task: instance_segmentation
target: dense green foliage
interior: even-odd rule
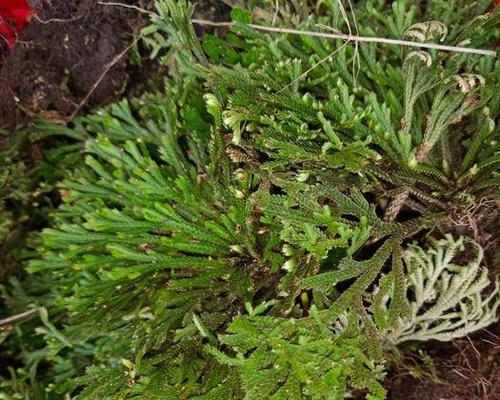
[[[144,41],[169,69],[164,93],[147,94],[131,105],[126,100],[78,121],[73,129],[44,126],[40,130],[84,139],[85,162],[59,183],[64,203],[52,215],[51,227],[43,231],[36,256],[31,257],[27,272],[49,283],[38,298],[15,287],[5,290],[8,300],[38,307],[40,342],[26,352],[24,372],[35,382],[39,362],[51,367],[38,375],[46,389],[14,397],[7,381],[4,398],[63,398],[72,394],[81,399],[341,399],[360,388],[369,400],[386,398],[382,382],[395,345],[414,340],[450,340],[486,326],[498,319],[499,289],[487,276],[492,257],[482,258],[495,222],[490,217],[492,200],[498,195],[498,131],[495,122],[500,97],[496,89],[499,65],[494,58],[369,44],[358,46],[306,36],[261,33],[247,26],[252,23],[313,29],[317,24],[347,30],[340,1],[316,2],[281,2],[275,19],[273,7],[232,11],[234,26],[225,34],[196,36],[190,20],[192,9],[183,1],[160,1],[150,26],[143,30]],[[428,1],[362,2],[354,10],[361,34],[487,47],[496,40],[497,14],[485,14],[489,2]]]

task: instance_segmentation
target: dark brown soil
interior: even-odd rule
[[[10,54],[0,52],[0,127],[13,129],[33,117],[39,117],[64,124],[78,113],[87,110],[89,106],[106,104],[123,96],[132,97],[142,94],[150,79],[159,76],[165,71],[156,63],[149,63],[146,59],[140,68],[130,66],[126,52],[141,27],[148,22],[148,16],[135,9],[125,7],[131,5],[148,10],[154,9],[154,0],[120,0],[113,2],[109,0],[32,0],[37,14],[20,34],[19,38]],[[227,20],[230,8],[221,0],[198,0],[195,9],[195,17],[217,20]],[[214,29],[196,27],[198,35]],[[101,3],[115,3],[115,5],[106,5]],[[117,7],[116,3],[126,5]]]
[[[414,353],[405,355],[386,383],[390,390],[388,398],[392,400],[495,400],[500,399],[500,323],[468,337],[445,343],[433,342],[425,344],[420,348],[426,353],[421,353],[420,357]]]
[[[126,86],[129,75],[127,69],[127,57],[123,56],[110,68],[106,67],[127,48],[140,27],[146,20],[145,16],[135,10],[120,7],[101,5],[98,0],[38,0],[35,7],[37,14],[22,32],[11,53],[4,57],[0,65],[0,126],[13,128],[28,117],[38,116],[57,121],[64,122],[87,105],[107,103],[120,96]],[[106,74],[101,82],[96,86],[102,74]],[[129,0],[129,4],[139,2]],[[82,103],[88,95],[88,101]]]

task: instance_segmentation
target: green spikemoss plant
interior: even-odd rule
[[[145,41],[169,68],[165,92],[146,95],[131,107],[125,100],[85,121],[85,167],[74,171],[61,185],[65,203],[54,213],[52,226],[43,233],[38,257],[30,261],[29,272],[52,277],[50,314],[45,321],[53,328],[40,331],[46,338],[45,358],[54,368],[54,384],[49,388],[51,396],[77,395],[81,399],[340,399],[360,388],[372,400],[386,398],[383,382],[388,347],[412,340],[448,340],[477,330],[498,319],[498,283],[492,285],[483,267],[481,245],[450,230],[463,212],[464,192],[474,205],[497,196],[498,168],[494,109],[498,110],[498,62],[473,55],[362,45],[359,50],[361,69],[353,72],[354,47],[306,36],[269,35],[247,27],[253,15],[243,10],[233,10],[234,26],[222,38],[208,34],[198,39],[191,23],[192,8],[183,1],[160,1],[151,25],[144,30]],[[444,6],[442,2],[414,3],[370,1],[355,8],[362,34],[428,40],[443,39],[444,25],[433,22]],[[491,45],[494,16],[473,14],[486,8],[482,1],[473,9],[453,4],[457,12],[446,13],[449,43],[465,41],[475,47]],[[302,19],[286,5],[279,9],[278,22],[309,30],[317,23],[344,29],[342,11],[335,0],[318,3],[318,14]],[[272,12],[255,13],[258,23],[271,24]],[[317,63],[335,51],[330,62]],[[426,237],[435,245],[421,245]],[[408,246],[416,237],[422,242]]]

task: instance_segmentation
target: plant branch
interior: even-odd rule
[[[30,316],[34,314],[39,310],[36,309],[30,309],[30,310],[11,316],[4,319],[0,320],[0,326],[6,325],[16,321],[23,318]]]
[[[443,45],[432,43],[425,43],[410,41],[377,37],[368,37],[357,35],[337,33],[339,32],[331,33],[299,30],[290,28],[285,28],[252,24],[246,24],[246,26],[262,31],[287,34],[304,35],[324,38],[327,39],[339,39],[359,43],[364,42],[375,43],[433,49],[444,51],[475,54],[496,57],[496,51],[483,49],[479,49],[456,46]],[[118,2],[107,2],[97,1],[101,5],[122,7],[132,9],[159,19],[158,14],[139,7]],[[220,27],[230,27],[235,24],[232,22],[217,22],[200,19],[191,19],[192,23],[202,25]]]
[[[132,9],[144,14],[147,14],[154,17],[158,17],[158,14],[155,13],[134,5],[131,5],[118,2],[108,2],[98,1],[97,4],[107,6],[111,6],[127,8]]]
[[[355,42],[361,42],[378,43],[411,47],[434,49],[444,51],[448,51],[483,55],[495,57],[497,51],[456,46],[443,45],[432,43],[425,43],[410,41],[377,37],[367,37],[363,36],[338,33],[332,33],[298,30],[296,29],[257,25],[255,24],[246,24],[246,26],[259,30],[269,32],[310,36],[328,39],[338,39]],[[192,19],[193,24],[226,27],[234,26],[234,22],[216,22],[199,19]]]

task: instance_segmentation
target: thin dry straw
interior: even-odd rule
[[[120,2],[110,2],[98,1],[97,4],[105,6],[111,6],[127,8],[136,10],[137,11],[144,14],[147,14],[153,17],[159,17],[159,15],[154,12],[150,11],[134,5],[125,4]]]
[[[425,43],[402,40],[374,37],[367,37],[363,36],[338,33],[326,33],[320,32],[299,30],[295,29],[266,26],[251,24],[244,24],[254,29],[269,32],[300,35],[304,35],[329,39],[339,39],[347,41],[358,42],[380,43],[384,44],[423,48],[434,49],[438,50],[465,53],[476,54],[495,57],[497,52],[491,50],[480,49],[454,46],[443,45],[432,43]],[[196,24],[201,25],[225,27],[233,26],[234,22],[215,22],[199,19],[192,19],[191,21]]]
[[[402,40],[373,37],[366,37],[357,35],[337,33],[326,33],[311,31],[304,31],[295,29],[274,27],[251,24],[245,24],[249,27],[263,31],[287,34],[291,34],[312,36],[330,39],[339,39],[358,43],[363,42],[379,43],[412,47],[435,49],[445,51],[476,54],[496,57],[496,52],[491,50],[479,49],[454,46],[441,45],[432,43],[424,43]],[[154,12],[143,9],[139,7],[118,2],[106,2],[99,0],[98,4],[106,6],[115,6],[129,8],[151,16],[154,18],[160,18],[160,16]],[[216,22],[199,19],[191,19],[192,23],[209,26],[229,27],[235,24],[232,22]]]
[[[0,320],[0,326],[6,325],[16,321],[23,318],[30,316],[36,313],[38,309],[31,309],[29,310],[9,317],[4,319]]]
[[[353,73],[352,72],[353,80],[353,86],[356,86],[357,77],[358,77],[361,70],[361,65],[359,53],[359,43],[355,41],[355,57],[354,57],[352,69]],[[359,30],[356,15],[351,0],[348,0],[348,2],[352,15],[354,26],[356,30],[356,35],[359,35]],[[339,4],[341,8],[343,8],[343,4],[342,4],[341,0],[339,0]]]
[[[331,60],[333,56],[334,55],[345,47],[349,44],[349,41],[346,41],[345,43],[332,52],[309,68],[303,73],[298,77],[278,91],[276,94],[278,94],[295,84],[297,82],[303,79],[314,69],[320,65],[324,62],[328,60]]]

